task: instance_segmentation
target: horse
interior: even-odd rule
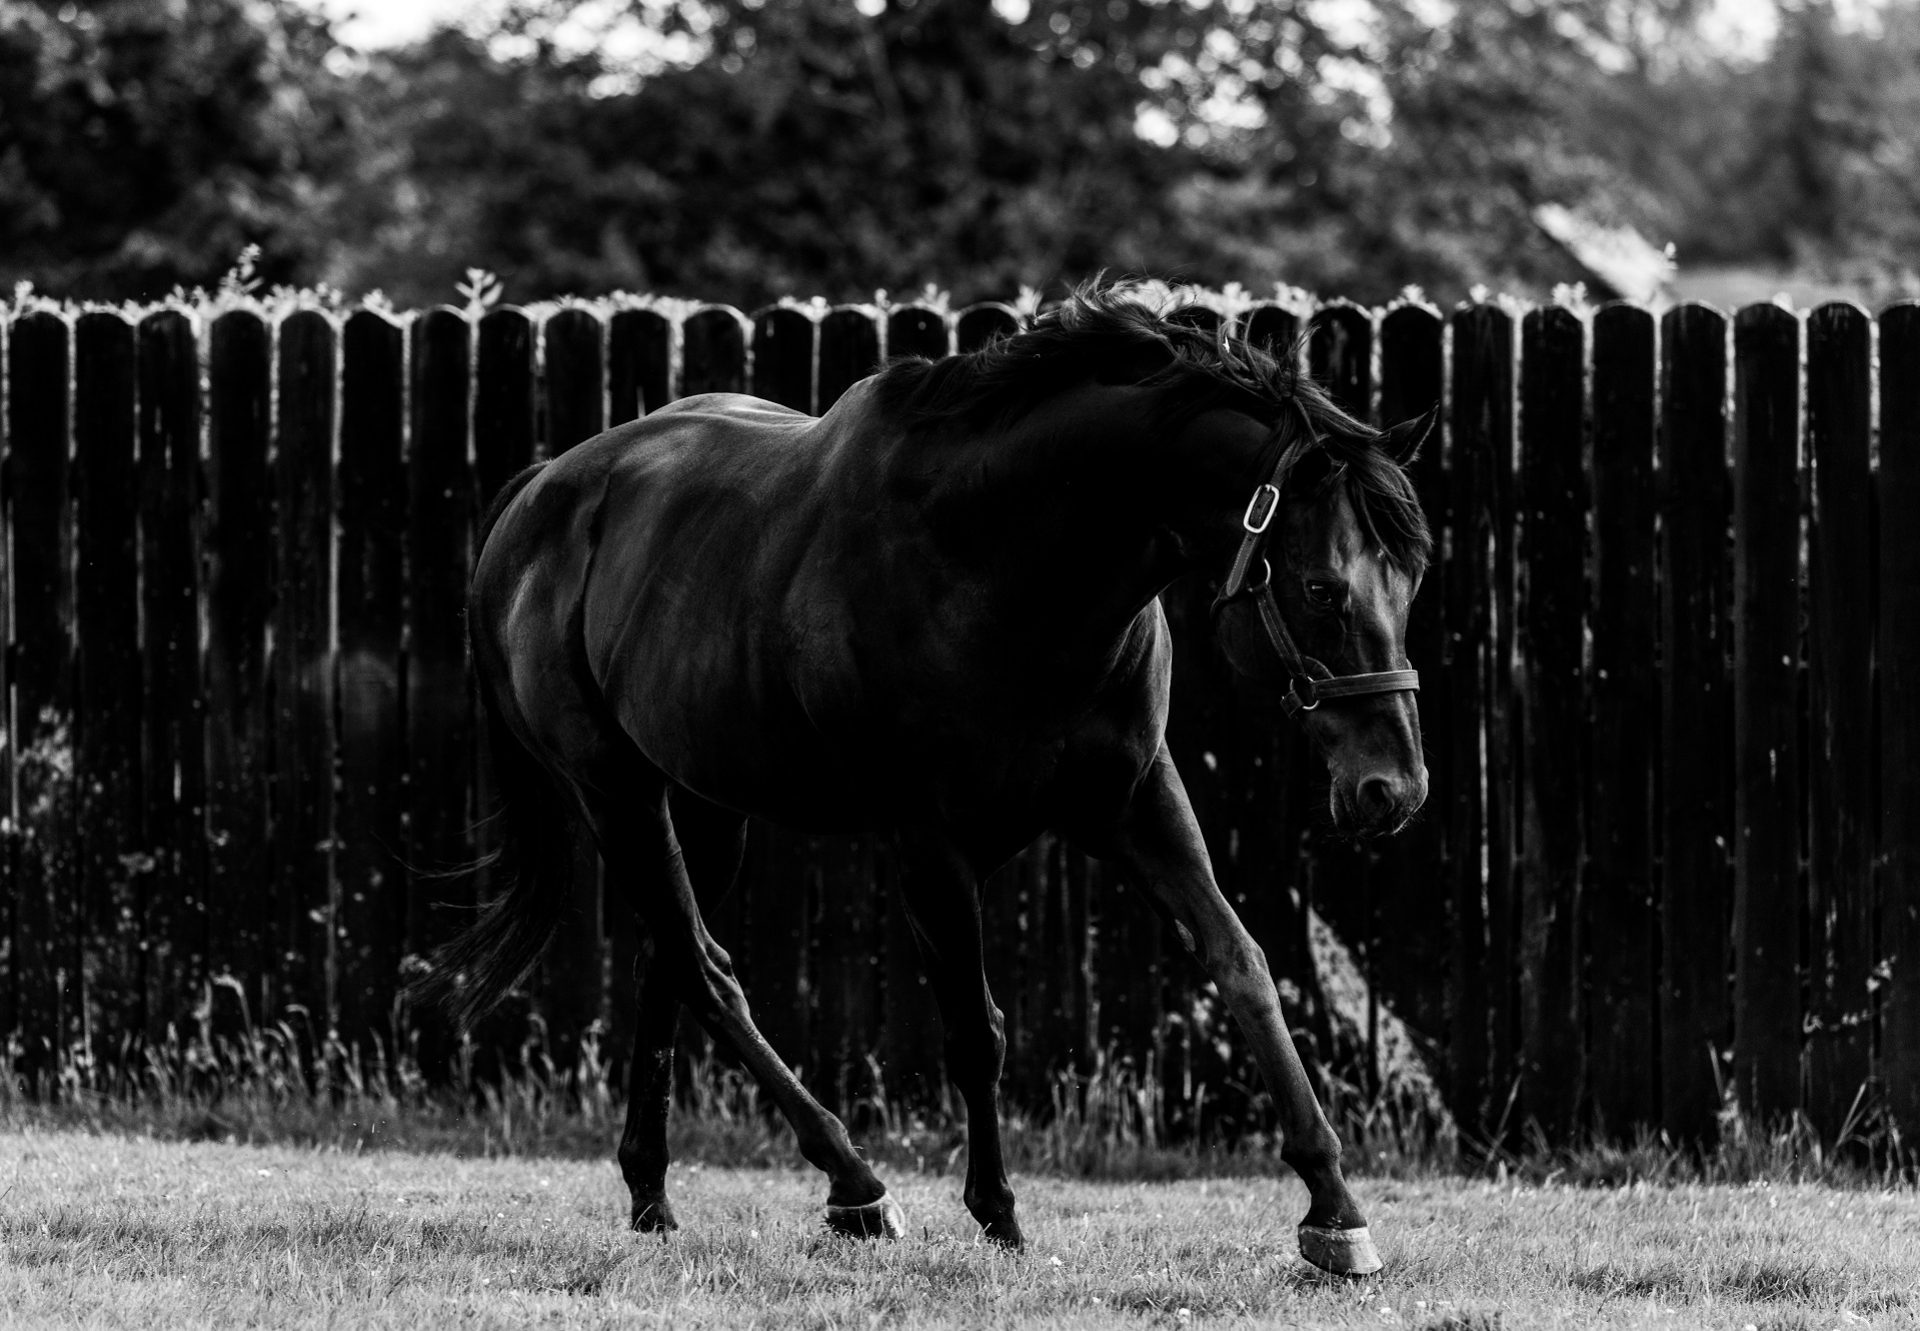
[[[1306,1260],[1340,1275],[1376,1272],[1381,1262],[1288,1029],[1265,957],[1222,894],[1167,743],[1171,639],[1158,594],[1182,574],[1226,572],[1212,611],[1216,637],[1236,667],[1271,684],[1326,759],[1334,826],[1357,837],[1398,831],[1427,793],[1411,669],[1402,652],[1406,618],[1430,552],[1429,531],[1404,469],[1432,416],[1378,432],[1347,414],[1294,365],[1114,285],[1091,282],[1022,330],[967,355],[899,361],[855,385],[820,418],[740,394],[705,394],[676,401],[519,473],[492,503],[470,587],[469,639],[501,800],[501,867],[511,884],[440,954],[417,994],[471,1024],[531,968],[569,906],[572,819],[584,820],[602,854],[607,884],[648,938],[620,1160],[636,1231],[675,1230],[665,1136],[677,1015],[683,1004],[747,1069],[790,1121],[805,1159],[828,1175],[826,1225],[849,1236],[901,1236],[904,1214],[844,1130],[760,1035],[728,954],[706,929],[699,904],[732,885],[749,815],[814,832],[892,831],[900,839],[904,899],[942,1020],[947,1075],[966,1105],[969,1146],[963,1200],[988,1241],[1023,1244],[998,1132],[1005,1024],[984,977],[981,881],[1050,828],[1143,889],[1212,978],[1245,1034],[1277,1107],[1286,1160],[1312,1195],[1297,1237]]]

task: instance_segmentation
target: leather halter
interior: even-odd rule
[[[1289,717],[1316,709],[1321,703],[1383,693],[1419,691],[1418,671],[1406,669],[1335,676],[1325,664],[1298,649],[1271,590],[1271,567],[1263,552],[1269,527],[1280,506],[1281,490],[1290,471],[1314,439],[1310,424],[1299,440],[1280,451],[1269,479],[1255,489],[1242,518],[1243,536],[1228,575],[1210,610],[1216,622],[1221,611],[1240,598],[1252,598],[1273,648],[1290,677],[1289,687],[1281,701]],[[1249,580],[1256,559],[1260,568],[1258,581]],[[1302,425],[1308,425],[1302,409]]]

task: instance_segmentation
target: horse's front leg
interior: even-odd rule
[[[1342,1275],[1367,1275],[1381,1268],[1362,1213],[1340,1169],[1340,1143],[1320,1107],[1286,1025],[1266,958],[1218,889],[1197,821],[1165,744],[1118,825],[1087,843],[1095,855],[1115,861],[1138,886],[1153,893],[1187,932],[1194,950],[1247,1036],[1264,1079],[1277,1104],[1284,1140],[1282,1156],[1310,1189],[1311,1205],[1298,1233],[1301,1253],[1312,1264]]]
[[[955,848],[937,836],[909,836],[903,840],[907,861],[901,887],[941,1015],[947,1076],[966,1102],[968,1118],[968,1162],[963,1199],[986,1238],[1016,1249],[1024,1242],[1015,1213],[1015,1200],[1004,1166],[999,1124],[999,1083],[1005,1056],[1004,1018],[991,996],[984,970],[978,876]]]

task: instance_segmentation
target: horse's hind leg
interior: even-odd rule
[[[934,987],[944,1030],[947,1074],[967,1105],[969,1151],[963,1198],[986,1238],[1016,1249],[1023,1241],[1015,1213],[1015,1199],[1004,1166],[999,1125],[999,1085],[1005,1054],[1004,1016],[993,1001],[985,975],[978,877],[956,850],[938,839],[909,839],[910,862],[902,886],[919,949]]]
[[[680,978],[650,941],[639,993],[626,1122],[619,1151],[620,1164],[632,1198],[631,1227],[644,1232],[673,1230],[678,1225],[664,1187],[669,1157],[666,1140],[677,1024],[682,1004]],[[672,821],[689,877],[702,904],[711,905],[724,897],[737,875],[744,842],[744,818],[678,790],[672,798]],[[637,918],[635,924],[645,932],[645,922]]]
[[[727,1044],[783,1112],[795,1131],[803,1156],[829,1176],[828,1224],[844,1233],[896,1237],[904,1232],[904,1217],[869,1166],[854,1151],[843,1124],[815,1100],[757,1030],[726,951],[707,933],[668,809],[665,781],[640,783],[634,790],[597,796],[592,811],[611,880],[623,884],[652,937],[656,963],[675,975],[681,998],[713,1035]]]
[[[649,1233],[679,1228],[665,1189],[665,1177],[669,1160],[666,1135],[670,1104],[675,1032],[680,1011],[679,980],[656,950],[646,961],[639,994],[626,1119],[618,1156],[631,1199],[631,1228]]]

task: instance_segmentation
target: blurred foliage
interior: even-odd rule
[[[1376,302],[1413,283],[1447,299],[1476,284],[1534,293],[1584,274],[1531,220],[1534,207],[1553,202],[1676,246],[1683,260],[1774,265],[1847,276],[1884,295],[1913,288],[1920,105],[1920,0],[1883,0],[1839,22],[1829,0],[1780,0],[1774,41],[1735,51],[1709,40],[1709,0],[1579,0],[1550,4],[1367,0],[500,0],[477,19],[397,50],[355,52],[296,0],[0,0],[0,276],[64,296],[135,297],[214,280],[245,244],[259,244],[261,277],[384,292],[404,304],[448,299],[470,265],[502,273],[509,300],[631,289],[756,304],[788,293],[846,299],[937,283],[964,301],[1072,279],[1103,268],[1263,289],[1277,281]],[[639,22],[650,39],[622,45],[611,28]]]

